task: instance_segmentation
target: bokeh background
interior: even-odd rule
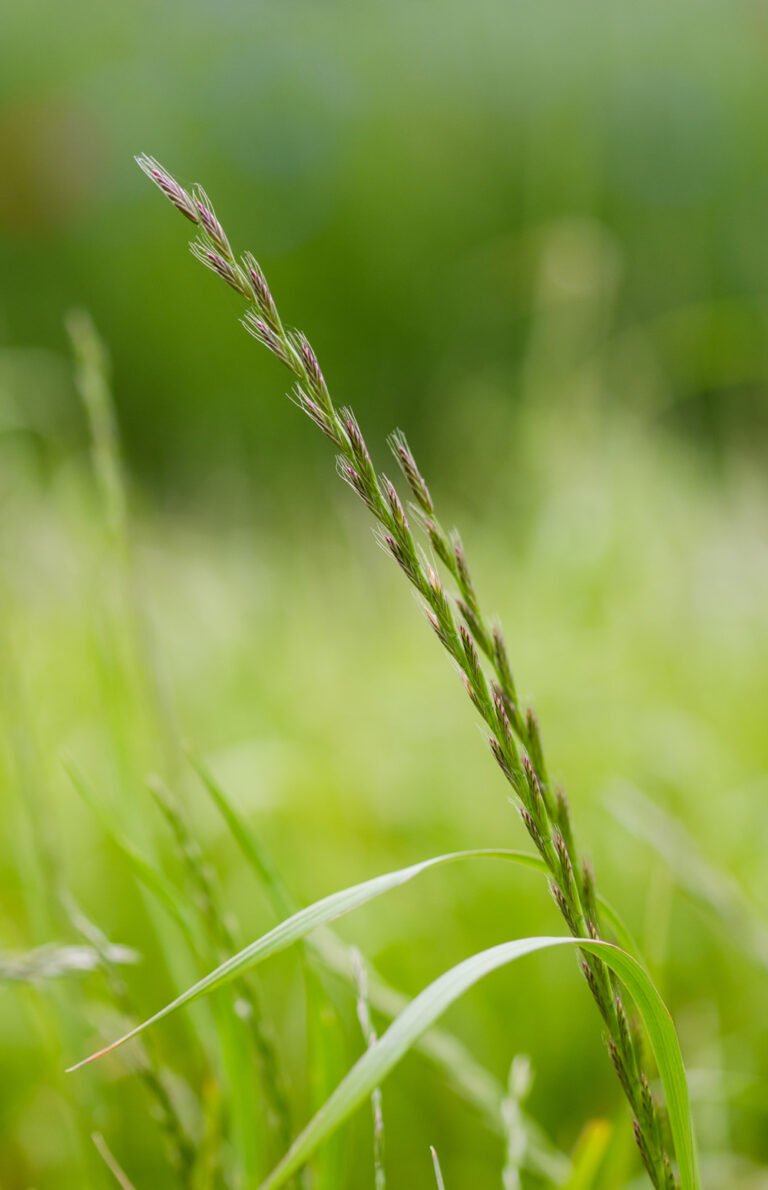
[[[448,522],[460,524],[484,603],[502,616],[520,686],[538,708],[554,770],[568,787],[579,833],[606,893],[626,917],[677,1020],[691,1077],[708,1187],[768,1186],[766,967],[768,963],[768,682],[768,403],[768,13],[762,3],[437,3],[111,3],[6,0],[0,21],[0,595],[2,654],[0,938],[8,956],[79,938],[58,897],[63,886],[106,935],[145,956],[126,976],[135,1012],[149,1012],[202,969],[133,878],[108,831],[130,839],[184,886],[144,775],[160,770],[187,808],[243,942],[273,920],[253,877],[170,739],[190,738],[265,842],[298,901],[454,847],[526,845],[456,680],[350,494],[337,481],[327,443],[283,396],[287,377],[238,327],[239,301],[185,253],[186,227],[134,166],[134,153],[151,152],[184,182],[204,183],[234,243],[261,260],[285,318],[309,333],[337,401],[352,404],[383,467],[386,432],[403,426]],[[100,1131],[138,1189],[178,1184],[128,1060],[63,1078],[62,1067],[114,1031],[109,986],[98,973],[0,984],[0,1182],[5,1190],[111,1184],[88,1134]],[[527,1053],[536,1076],[525,1108],[564,1154],[606,1143],[605,1159],[577,1185],[620,1187],[639,1177],[628,1124],[587,993],[567,958],[541,956],[473,991],[447,1022],[501,1081],[515,1054]],[[516,935],[560,930],[543,883],[490,865],[439,871],[344,923],[341,931],[408,995],[469,952]],[[500,1185],[504,1143],[415,1056],[386,1083],[384,1103],[390,1185],[430,1186],[429,1143],[438,1146],[448,1187]],[[128,486],[130,556],[100,497],[64,319],[73,307],[89,310],[107,347]],[[163,1070],[196,1136],[227,1098],[211,1021],[195,1015],[157,1037]],[[264,971],[264,990],[299,1121],[311,1106],[299,967],[287,958]],[[346,1129],[329,1187],[372,1185],[369,1117],[362,1111]],[[360,1050],[351,994],[334,987],[339,1072]],[[103,817],[83,805],[62,767],[67,755],[89,776]],[[225,1184],[237,1156],[225,1139],[208,1185]]]

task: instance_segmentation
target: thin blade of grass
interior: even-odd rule
[[[434,1147],[430,1145],[430,1150],[432,1158],[435,1175],[437,1190],[445,1190],[445,1186],[439,1161],[438,1155]]]
[[[417,1040],[416,1047],[438,1070],[457,1095],[480,1112],[487,1127],[498,1135],[504,1135],[500,1108],[506,1091],[500,1080],[481,1064],[458,1037],[444,1028],[435,1025]],[[538,1123],[528,1114],[524,1113],[527,1136],[525,1168],[540,1178],[558,1184],[568,1175],[570,1164],[569,1158],[556,1147]],[[350,949],[328,926],[307,939],[309,947],[315,948],[328,968],[348,980],[352,978]],[[394,1020],[408,1005],[411,999],[388,984],[369,963],[368,993],[372,1006],[381,1014]]]
[[[311,931],[406,883],[427,870],[460,860],[475,858],[496,858],[530,867],[538,867],[539,859],[525,852],[502,849],[474,849],[438,856],[380,876],[332,894],[299,911],[254,942],[224,962],[152,1016],[106,1047],[67,1069],[71,1072],[112,1051],[151,1025],[166,1017],[181,1007],[227,983],[264,960],[302,939]]]
[[[498,1134],[502,1133],[501,1106],[505,1091],[501,1082],[483,1066],[456,1036],[436,1026],[422,1036],[417,1043],[419,1051],[438,1068],[456,1094],[481,1114],[487,1127]],[[268,897],[279,916],[286,917],[296,912],[296,906],[255,832],[200,755],[187,743],[184,748],[187,758],[222,815],[242,853],[265,886]],[[570,1162],[531,1116],[522,1112],[527,1138],[524,1167],[538,1176],[557,1184],[569,1175]],[[355,982],[350,949],[328,925],[307,938],[306,943],[325,968],[350,982]],[[409,998],[386,982],[368,960],[368,996],[373,1009],[392,1020],[408,1006]],[[327,1011],[335,1012],[320,987],[309,1013],[325,1020],[318,1032],[321,1046],[325,1047],[329,1035]],[[611,907],[603,903],[606,919],[613,923],[620,943],[628,950],[633,945],[629,932]],[[327,1057],[326,1053],[318,1066],[322,1082],[327,1082]],[[543,861],[531,855],[531,866],[542,872],[546,870]],[[305,975],[311,986],[319,980],[309,969]],[[332,1084],[318,1103],[323,1103],[332,1089]]]
[[[102,1134],[98,1132],[93,1132],[92,1137],[94,1145],[105,1164],[115,1179],[123,1190],[134,1190],[133,1185],[112,1154]]]
[[[528,954],[557,947],[577,947],[599,956],[614,972],[629,991],[646,1028],[657,1063],[666,1098],[670,1129],[678,1162],[681,1190],[701,1190],[685,1072],[678,1040],[671,1016],[646,972],[634,958],[611,943],[565,937],[534,937],[510,941],[476,954],[445,973],[419,994],[384,1034],[376,1046],[361,1057],[331,1097],[294,1142],[289,1151],[260,1189],[278,1190],[328,1136],[363,1102],[413,1046],[415,1041],[457,999],[484,976]]]
[[[186,743],[184,750],[187,759],[197,774],[203,786],[213,801],[244,856],[261,880],[272,906],[279,917],[286,917],[295,912],[296,907],[269,855],[254,832],[245,821],[201,757]]]
[[[194,954],[199,953],[199,942],[193,919],[173,884],[126,839],[122,836],[109,820],[98,797],[82,773],[69,758],[64,758],[63,765],[76,791],[97,819],[102,829],[120,853],[136,878],[159,902],[179,928]]]

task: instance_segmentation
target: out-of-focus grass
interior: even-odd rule
[[[228,488],[214,507],[158,512],[135,499],[133,584],[106,528],[87,457],[51,429],[3,435],[2,601],[4,642],[0,878],[3,945],[16,951],[71,939],[55,890],[65,885],[111,940],[138,949],[145,961],[128,979],[137,1012],[145,1016],[201,973],[171,922],[139,888],[97,819],[77,797],[60,761],[65,753],[88,773],[111,823],[176,879],[180,869],[143,779],[158,768],[184,800],[244,941],[265,930],[274,920],[253,876],[190,770],[167,744],[170,733],[140,658],[150,655],[182,732],[198,747],[269,849],[285,882],[302,902],[399,865],[458,847],[522,845],[518,822],[467,711],[461,687],[348,495],[322,473],[278,504],[245,510]],[[756,914],[768,915],[764,861],[768,819],[761,793],[768,773],[765,679],[768,658],[768,497],[763,480],[735,456],[715,480],[705,457],[631,413],[607,414],[595,401],[557,402],[532,350],[528,360],[530,402],[492,445],[495,470],[469,469],[470,436],[457,439],[457,474],[437,481],[442,504],[460,521],[486,601],[503,615],[520,690],[534,695],[548,745],[606,892],[648,947],[653,972],[679,1025],[699,1122],[707,1186],[762,1185],[766,1132],[764,975],[706,916],[677,895],[665,861],[618,826],[603,804],[620,781],[631,781],[683,823],[708,864],[746,890]],[[0,1179],[4,1186],[78,1187],[104,1177],[88,1138],[97,1129],[137,1187],[174,1184],[146,1106],[122,1057],[65,1079],[61,1069],[116,1031],[103,981],[93,975],[37,990],[0,987],[0,1037],[5,1089],[0,1112]],[[530,1053],[537,1076],[526,1106],[562,1148],[571,1151],[590,1117],[616,1117],[618,1138],[630,1136],[591,1006],[568,959],[552,957],[497,977],[451,1011],[448,1022],[501,1081],[515,1052]],[[452,963],[498,940],[560,928],[541,880],[502,865],[441,872],[344,922],[341,931],[402,988],[413,994]],[[430,1185],[429,1143],[437,1145],[447,1185],[498,1185],[504,1145],[414,1056],[384,1086],[390,1182]],[[299,968],[293,958],[264,968],[264,998],[287,1062],[297,1119],[310,1111]],[[190,1093],[218,1045],[215,1019],[202,1005],[160,1029],[156,1042],[192,1131],[203,1127]],[[371,1183],[369,1115],[360,1113],[345,1151],[348,1185]],[[360,1051],[352,993],[336,990],[347,1060]],[[630,1143],[618,1156],[603,1185],[623,1185],[635,1166]],[[215,1085],[204,1085],[202,1102],[217,1102]]]
[[[65,887],[113,943],[137,948],[145,962],[126,976],[135,1014],[147,1014],[200,974],[206,960],[108,836],[117,831],[175,895],[183,870],[144,783],[157,770],[184,801],[244,941],[274,922],[266,899],[175,743],[190,738],[262,838],[293,897],[300,901],[453,847],[525,845],[460,687],[312,434],[277,392],[285,379],[237,328],[225,303],[206,302],[210,282],[168,239],[167,216],[142,185],[131,156],[146,147],[179,171],[217,179],[217,199],[235,234],[258,251],[291,319],[310,328],[338,397],[353,400],[372,443],[402,421],[444,509],[460,523],[485,600],[502,614],[521,693],[531,694],[605,893],[627,919],[680,1026],[710,1187],[765,1185],[768,1051],[762,969],[743,954],[765,937],[768,827],[766,445],[765,16],[751,0],[691,5],[435,3],[352,6],[341,0],[270,5],[94,5],[6,2],[0,46],[0,647],[0,940],[13,955],[80,942],[57,894]],[[111,1184],[90,1138],[96,1131],[139,1189],[174,1184],[129,1056],[65,1080],[61,1069],[125,1024],[101,974],[36,985],[0,984],[0,1183],[5,1190]],[[514,1054],[530,1052],[536,1077],[525,1107],[574,1159],[571,1186],[622,1186],[638,1167],[589,999],[565,957],[540,958],[477,989],[447,1020],[502,1086]],[[344,923],[342,933],[410,994],[467,953],[509,937],[559,928],[536,874],[481,868],[441,873]],[[505,1145],[414,1056],[383,1089],[390,1184],[432,1185],[428,1144],[436,1144],[448,1188],[498,1184]],[[134,474],[152,482],[132,497],[133,565],[95,489],[62,333],[62,312],[76,301],[93,308],[114,352],[119,416]],[[237,1035],[218,1006],[198,1006],[157,1034],[157,1056],[187,1127],[205,1140],[208,1186],[233,1157],[223,1138],[230,1101],[219,1070],[244,1073]],[[300,959],[264,968],[264,999],[286,1057],[296,1123],[331,1089],[360,1047],[351,992],[338,983],[305,1029]],[[333,1186],[371,1184],[369,1121],[361,1115],[318,1172]],[[642,839],[625,830],[628,785],[642,789],[665,813],[644,816]],[[102,818],[78,797],[60,761],[64,754],[89,778]],[[182,898],[176,917],[197,920]]]

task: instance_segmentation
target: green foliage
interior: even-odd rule
[[[600,955],[626,986],[638,1007],[650,1037],[666,1096],[670,1126],[679,1163],[680,1183],[683,1190],[699,1190],[701,1185],[691,1124],[686,1078],[678,1041],[670,1016],[652,983],[640,965],[623,951],[606,943],[562,938],[528,938],[505,943],[473,956],[447,972],[417,996],[376,1045],[363,1055],[338,1089],[295,1141],[285,1158],[263,1185],[263,1190],[277,1190],[304,1163],[314,1150],[372,1091],[409,1050],[418,1036],[425,1030],[459,997],[477,981],[498,968],[535,951],[554,947],[579,945],[581,950]]]
[[[296,913],[262,937],[227,959],[217,968],[148,1019],[101,1051],[69,1068],[73,1070],[108,1053],[183,1006],[227,984],[269,957],[299,941],[312,931],[337,919],[432,868],[468,858],[490,857],[507,860],[527,867],[535,866],[535,857],[520,852],[488,849],[460,852],[432,858],[404,869],[388,873],[332,894]]]

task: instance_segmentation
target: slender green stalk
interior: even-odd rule
[[[94,1145],[105,1164],[122,1190],[135,1190],[133,1185],[112,1154],[102,1134],[98,1132],[93,1132],[92,1137]]]
[[[427,619],[457,668],[472,703],[488,729],[490,748],[513,792],[515,804],[536,847],[547,866],[551,894],[573,938],[602,939],[592,869],[579,862],[567,799],[550,781],[538,722],[532,709],[521,707],[502,631],[483,614],[460,538],[441,529],[431,494],[402,433],[395,433],[389,442],[413,496],[412,514],[458,588],[455,598],[450,597],[436,569],[418,545],[406,511],[391,480],[377,473],[353,411],[334,405],[314,351],[304,335],[285,328],[261,268],[249,252],[238,260],[205,192],[197,187],[190,193],[153,159],[142,155],[137,164],[198,231],[190,246],[194,256],[232,287],[248,305],[242,321],[246,329],[292,372],[296,380],[291,397],[336,447],[338,472],[359,496],[378,523],[381,544],[391,554],[423,601]],[[615,981],[601,958],[583,951],[582,969],[606,1027],[610,1055],[633,1114],[636,1141],[651,1182],[659,1190],[674,1190],[677,1184],[663,1136],[662,1120],[642,1066],[642,1057]]]
[[[196,1152],[166,1087],[158,1061],[149,1042],[145,1041],[137,1052],[138,1074],[154,1106],[157,1120],[164,1135],[170,1159],[182,1187],[187,1187],[192,1183],[196,1162]],[[131,1000],[127,986],[117,966],[120,948],[115,947],[95,924],[86,917],[69,894],[64,894],[62,899],[68,916],[72,924],[88,941],[97,956],[106,976],[114,1003],[129,1019],[137,1015]],[[98,1144],[99,1150],[106,1161],[106,1156]]]
[[[148,783],[150,791],[169,825],[196,896],[200,912],[215,952],[219,960],[232,954],[238,947],[224,911],[218,900],[211,873],[198,843],[190,829],[178,800],[159,778],[153,776]],[[270,1104],[271,1123],[283,1144],[289,1141],[292,1133],[289,1101],[271,1031],[266,1022],[256,989],[251,983],[242,980],[238,982],[238,1016],[244,1020],[258,1057],[263,1084]]]
[[[352,957],[357,989],[357,1013],[366,1046],[370,1049],[376,1046],[378,1038],[371,1019],[369,1002],[367,973],[363,957],[357,949],[353,949]],[[382,1106],[382,1096],[380,1087],[376,1087],[371,1094],[371,1102],[373,1118],[374,1148],[374,1182],[375,1190],[386,1190],[386,1179],[384,1163],[384,1126]]]
[[[505,1130],[505,1161],[502,1173],[502,1182],[503,1190],[520,1190],[521,1184],[519,1172],[524,1166],[527,1137],[522,1114],[522,1106],[532,1087],[533,1077],[529,1059],[524,1055],[517,1055],[513,1060],[509,1073],[507,1094],[502,1105],[502,1113]]]
[[[179,732],[171,693],[155,644],[151,623],[143,599],[129,524],[127,485],[121,457],[119,433],[110,384],[110,369],[108,352],[87,310],[71,310],[67,316],[66,325],[72,344],[75,363],[75,379],[88,420],[93,468],[100,505],[109,542],[115,558],[119,580],[120,613],[125,623],[115,627],[111,641],[116,657],[121,655],[122,629],[127,626],[139,663],[139,678],[146,690],[148,709],[155,714],[147,719],[157,733],[168,775],[176,776],[180,762]]]

